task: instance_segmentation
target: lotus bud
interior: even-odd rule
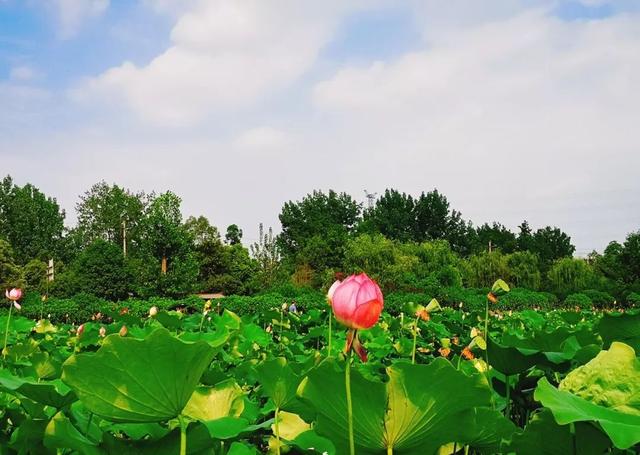
[[[13,305],[17,310],[21,310],[21,306],[16,300],[15,302],[14,300]]]
[[[99,330],[99,336],[101,337],[105,337],[106,335],[106,329],[103,325]]]
[[[119,331],[119,335],[122,337],[123,337],[127,336],[128,332],[126,325],[123,325]]]
[[[351,329],[367,329],[375,325],[379,318],[383,308],[383,296],[379,286],[366,275],[363,273],[358,275],[352,275],[340,283],[334,290],[331,296],[331,302],[333,310],[337,320],[342,324]]]
[[[326,296],[328,304],[332,306],[332,299],[335,292],[335,291],[341,283],[341,281],[337,280],[331,285],[331,286],[328,291]]]
[[[77,328],[76,333],[77,337],[80,338],[84,332],[85,328],[85,326],[86,325],[82,324]]]
[[[5,295],[7,299],[14,302],[18,300],[22,297],[22,290],[19,288],[12,288],[11,290],[7,289],[5,292]]]
[[[287,309],[287,304],[285,303],[283,303],[281,307],[282,311],[286,311]]]
[[[157,306],[152,306],[149,310],[149,315],[150,317],[154,317],[158,314],[158,310]]]

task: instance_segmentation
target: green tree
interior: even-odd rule
[[[65,214],[54,198],[48,197],[33,185],[27,184],[21,187],[14,184],[11,176],[6,176],[0,184],[0,237],[6,240],[11,244],[15,254],[16,261],[20,264],[25,264],[32,258],[45,259],[55,256],[63,235]]]
[[[627,274],[627,281],[631,283],[640,280],[640,231],[628,234],[623,246],[620,256],[620,260]]]
[[[23,274],[27,289],[28,290],[32,290],[40,292],[44,292],[46,287],[47,271],[47,263],[37,259],[31,259],[23,268]]]
[[[595,278],[594,272],[591,266],[585,260],[570,258],[568,257],[557,260],[550,269],[547,274],[548,281],[550,290],[563,298],[570,294],[590,288]]]
[[[134,193],[115,184],[110,185],[103,181],[92,186],[81,198],[80,202],[76,205],[76,209],[78,218],[77,233],[83,245],[87,245],[97,239],[101,239],[112,242],[122,247],[123,243],[123,237],[126,233],[128,249],[132,252],[139,246],[142,235],[142,227],[145,211],[149,202],[154,197],[139,193]]]
[[[606,247],[602,255],[597,254],[592,254],[593,263],[596,271],[606,278],[619,283],[624,283],[628,278],[623,261],[623,253],[624,249],[623,245],[616,241],[612,241]]]
[[[126,298],[132,289],[132,277],[121,249],[113,243],[99,239],[93,242],[86,248],[82,252],[72,266],[72,273],[76,280],[75,287],[75,292],[83,292],[111,300],[118,300]]]
[[[490,225],[486,223],[476,229],[478,246],[477,245],[478,252],[488,249],[490,243],[492,249],[497,249],[506,254],[514,252],[516,250],[517,244],[516,236],[507,228],[503,225],[497,222],[494,222]]]
[[[552,263],[558,259],[571,257],[575,251],[575,246],[571,244],[571,237],[556,227],[550,227],[548,226],[536,231],[533,237],[534,243],[534,248],[533,252],[537,254],[540,260],[542,270],[548,270]]]
[[[509,268],[507,262],[507,257],[499,251],[492,251],[491,253],[487,252],[472,255],[463,262],[463,277],[466,285],[472,287],[491,287],[494,282],[498,279],[502,279],[509,280]]]
[[[377,200],[375,206],[371,209],[365,211],[363,215],[363,231],[368,232],[376,232],[380,233],[389,239],[397,240],[405,242],[414,239],[415,233],[415,205],[412,196],[398,191],[394,189],[386,189],[384,194]]]
[[[514,287],[520,287],[535,290],[539,290],[541,286],[541,274],[539,266],[539,260],[536,254],[529,251],[519,251],[508,255],[506,259],[510,281]]]
[[[13,250],[7,241],[0,239],[0,289],[3,293],[2,296],[4,296],[4,290],[13,287],[22,287],[24,283],[20,269],[20,267],[16,264]]]
[[[446,239],[449,232],[451,216],[449,203],[447,199],[444,195],[439,193],[437,189],[426,193],[421,193],[420,197],[415,200],[415,240],[419,242],[430,240]]]
[[[225,236],[225,240],[228,245],[234,245],[241,244],[242,237],[244,232],[235,224],[230,224],[227,228]]]
[[[527,220],[525,220],[518,226],[519,232],[517,238],[517,251],[535,251],[535,246],[534,237],[531,229]]]
[[[274,285],[278,279],[280,268],[280,254],[278,245],[271,227],[265,233],[263,223],[259,223],[259,240],[250,246],[251,255],[257,262],[259,271],[258,274],[258,279],[263,289],[267,289]]]
[[[194,249],[196,258],[199,265],[198,279],[200,291],[222,291],[222,289],[216,287],[216,278],[225,274],[228,270],[228,258],[225,252],[226,247],[222,242],[217,228],[211,225],[208,219],[204,215],[197,218],[191,216],[185,223],[185,228],[194,243]]]
[[[326,269],[337,269],[341,268],[344,255],[344,247],[359,220],[361,206],[345,193],[337,193],[331,190],[328,194],[319,191],[315,191],[296,202],[290,201],[285,203],[279,216],[282,227],[282,232],[278,238],[278,244],[284,259],[288,262],[292,270],[297,265],[307,264],[315,271],[321,272]]]

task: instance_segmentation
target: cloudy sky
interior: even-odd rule
[[[277,215],[284,201],[298,198],[315,189],[346,191],[364,201],[364,189],[379,193],[389,186],[414,194],[437,187],[474,224],[497,220],[514,229],[525,218],[534,227],[557,224],[571,235],[580,255],[640,228],[640,5],[639,1],[467,0],[328,0],[324,1],[278,0],[0,0],[0,175],[10,173],[20,185],[29,181],[59,200],[72,224],[78,195],[100,179],[138,190],[172,190],[182,196],[184,214],[207,215],[215,225],[240,224],[248,241],[255,239],[259,221],[279,228]]]

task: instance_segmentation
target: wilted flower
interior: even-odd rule
[[[472,328],[470,332],[470,336],[471,338],[475,338],[477,336],[481,333],[476,327]]]
[[[438,352],[439,352],[442,357],[446,357],[445,358],[449,356],[451,352],[451,350],[452,349],[448,348],[441,347]]]
[[[77,337],[80,338],[84,332],[85,328],[85,324],[81,324],[77,329],[76,332]]]
[[[488,300],[492,303],[497,303],[498,301],[498,299],[496,295],[491,292],[490,291],[487,295]]]
[[[462,351],[461,354],[465,359],[470,360],[474,359],[475,357],[473,353],[470,349],[469,347],[465,347]]]
[[[106,335],[106,329],[103,325],[99,330],[99,336],[101,337],[105,337]]]
[[[129,309],[125,307],[126,308],[122,308],[119,313],[120,315],[124,315],[129,313]]]
[[[451,341],[455,346],[459,345],[459,338],[458,336],[454,336],[455,337],[452,337]]]
[[[128,329],[127,329],[126,325],[123,325],[119,331],[119,335],[122,337],[125,337],[128,333]]]
[[[149,310],[149,316],[151,317],[155,317],[157,315],[158,311],[158,310],[157,306],[152,306]]]
[[[5,292],[5,295],[8,300],[15,302],[21,298],[22,296],[22,290],[19,288],[12,288],[11,290],[7,289]]]
[[[416,312],[416,316],[423,320],[424,321],[428,321],[430,320],[430,316],[428,310],[427,312],[426,308],[422,308]]]

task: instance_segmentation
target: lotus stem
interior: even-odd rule
[[[279,423],[279,407],[276,407],[275,412],[275,425],[276,447],[276,455],[281,455],[281,444],[280,440]]]
[[[331,357],[332,353],[332,320],[333,318],[332,311],[329,311],[329,324],[328,343],[328,357]]]
[[[350,455],[355,455],[355,443],[354,439],[353,418],[352,398],[351,393],[351,378],[350,371],[352,356],[351,349],[347,355],[345,370],[345,385],[346,389],[347,411],[349,441]]]
[[[485,353],[485,358],[486,362],[487,372],[488,374],[489,366],[488,346],[489,340],[488,328],[489,310],[489,303],[488,298],[485,305],[485,317],[484,334],[486,346]]]
[[[413,332],[413,338],[412,359],[412,364],[415,364],[415,359],[416,351],[417,341],[418,323],[419,317],[417,317],[414,323]]]
[[[394,446],[391,445],[387,446],[387,455],[393,455],[393,447]]]
[[[510,399],[510,376],[506,374],[506,399],[505,418],[510,419],[511,404]]]
[[[187,453],[186,449],[187,445],[187,434],[186,436],[187,425],[183,416],[179,415],[178,417],[180,425],[180,455],[186,455]]]
[[[11,315],[12,313],[13,303],[11,303],[9,310],[7,321],[5,329],[5,333],[3,349],[2,351],[3,359],[7,358],[6,357],[7,352],[6,351],[8,339],[8,335],[10,324]]]

